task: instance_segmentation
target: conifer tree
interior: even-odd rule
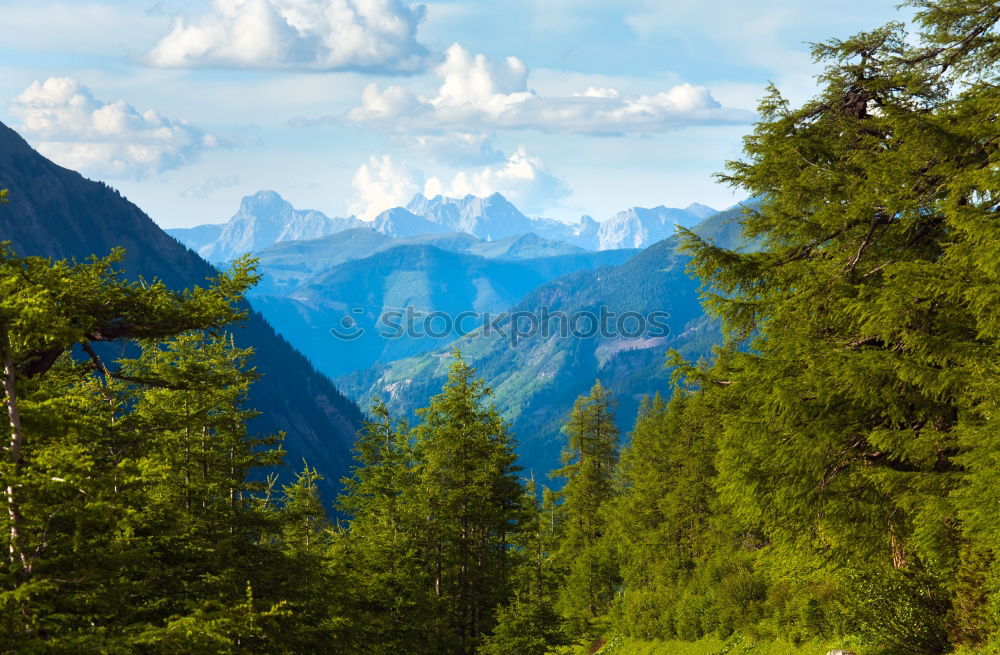
[[[561,492],[563,520],[563,531],[558,557],[565,574],[559,601],[559,610],[581,626],[607,608],[613,597],[617,582],[617,567],[607,538],[607,510],[614,493],[614,474],[617,461],[619,432],[615,424],[610,393],[597,380],[587,396],[578,397],[564,431],[568,438],[568,445],[563,454],[564,466],[552,475],[566,480]]]
[[[359,433],[355,446],[355,463],[351,477],[344,480],[344,492],[338,500],[338,507],[348,518],[346,528],[333,543],[333,560],[342,563],[348,583],[352,615],[350,643],[359,651],[390,655],[404,651],[429,654],[439,652],[438,635],[445,630],[438,625],[440,600],[433,593],[426,562],[426,552],[421,548],[425,517],[420,510],[416,471],[417,461],[411,442],[410,428],[406,423],[393,421],[384,403],[376,402],[371,409],[371,418]]]
[[[75,652],[221,653],[234,652],[328,652],[341,606],[317,594],[305,602],[306,582],[321,575],[331,589],[334,578],[308,569],[317,560],[303,561],[302,532],[280,528],[300,523],[310,489],[308,481],[268,501],[252,471],[281,461],[274,439],[249,435],[245,422],[256,414],[243,406],[255,375],[249,367],[250,352],[236,348],[219,330],[242,315],[236,304],[254,274],[243,262],[209,288],[177,293],[158,283],[126,283],[115,267],[121,254],[80,264],[16,257],[5,249],[0,255],[0,330],[4,372],[3,399],[11,428],[0,470],[8,512],[0,519],[7,554],[0,568],[0,652]]]
[[[789,560],[830,569],[855,596],[873,599],[860,619],[884,645],[938,653],[948,648],[948,607],[963,550],[963,536],[989,539],[981,527],[997,525],[971,488],[995,488],[995,413],[998,233],[995,125],[1000,52],[996,46],[1000,7],[988,0],[913,1],[921,34],[912,36],[901,23],[815,46],[814,55],[826,64],[819,95],[795,109],[773,88],[760,104],[761,120],[745,142],[745,159],[730,163],[723,179],[761,199],[760,209],[747,210],[742,222],[745,237],[763,244],[757,253],[728,252],[688,234],[687,241],[713,313],[722,318],[730,341],[704,386],[726,408],[718,440],[719,489],[743,521],[765,525],[769,541]],[[889,605],[898,619],[886,620]]]
[[[432,398],[428,407],[418,411],[419,422],[413,433],[418,462],[416,471],[420,506],[426,522],[422,547],[427,557],[427,570],[434,596],[440,600],[441,622],[448,632],[441,637],[449,652],[463,654],[475,652],[484,636],[491,632],[495,623],[495,611],[510,595],[511,538],[518,530],[522,513],[522,489],[518,478],[514,443],[506,425],[492,406],[486,405],[491,391],[457,353],[442,393]]]
[[[537,494],[537,487],[533,477],[524,486],[523,511],[518,532],[512,535],[512,594],[510,600],[498,610],[497,623],[491,635],[485,639],[479,652],[485,655],[500,655],[512,652],[543,655],[558,646],[569,644],[563,620],[555,609],[561,576],[556,568],[556,553],[559,543],[559,525],[555,519],[559,510],[551,490],[543,489],[541,506]]]
[[[676,603],[696,568],[717,545],[711,530],[714,509],[714,449],[709,436],[692,414],[691,407],[697,400],[687,399],[679,389],[668,404],[658,396],[643,401],[629,445],[623,450],[617,477],[618,493],[613,503],[611,530],[620,562],[623,589],[618,610],[623,627],[631,634],[646,638],[675,636]]]

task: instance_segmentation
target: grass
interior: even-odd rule
[[[756,641],[746,638],[736,637],[723,640],[712,637],[706,637],[696,641],[669,640],[659,641],[647,641],[615,637],[607,637],[605,642],[595,650],[593,646],[579,646],[570,651],[563,651],[567,655],[637,655],[824,655],[832,650],[843,648],[864,655],[864,651],[845,644],[816,641],[805,642],[797,645],[783,640]]]

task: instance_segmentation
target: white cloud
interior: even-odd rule
[[[149,63],[161,67],[195,68],[206,67],[332,71],[357,71],[392,74],[409,74],[426,67],[427,51],[416,39],[417,28],[426,13],[422,5],[410,6],[399,0],[214,0],[212,12],[190,23],[182,17],[176,18],[171,30],[146,56]]]
[[[421,188],[423,184],[423,174],[412,169],[404,163],[397,162],[387,155],[377,157],[373,155],[366,164],[362,164],[356,172],[352,180],[355,196],[355,200],[350,210],[365,220],[372,220],[381,212],[394,207],[406,205]]]
[[[498,63],[479,55],[474,56],[456,43],[448,49],[445,62],[435,70],[443,82],[436,96],[427,99],[396,85],[383,89],[373,82],[363,90],[360,106],[346,114],[349,121],[380,125],[393,130],[421,130],[429,132],[449,130],[534,129],[551,132],[609,135],[661,132],[693,125],[740,124],[749,122],[754,117],[749,111],[722,107],[706,87],[684,83],[654,94],[628,95],[612,88],[591,88],[565,96],[542,96],[527,88],[528,68],[514,56]]]
[[[218,140],[183,121],[172,121],[153,110],[140,112],[124,101],[104,102],[96,98],[86,86],[71,78],[51,78],[43,82],[34,82],[12,101],[11,113],[22,122],[20,128],[41,153],[64,166],[93,175],[140,179],[149,175],[177,168],[194,160],[203,150],[219,146]]]
[[[474,56],[457,43],[448,48],[445,61],[435,70],[443,83],[436,98],[429,103],[437,107],[459,107],[468,106],[491,113],[501,113],[507,106],[532,98],[533,94],[527,92],[528,67],[516,57],[508,57],[502,62],[493,61],[480,54]]]
[[[467,195],[486,197],[494,193],[502,194],[523,210],[538,214],[570,194],[570,190],[564,181],[551,172],[540,158],[529,153],[524,146],[520,146],[507,160],[497,165],[484,167],[469,172],[461,171],[446,185],[438,177],[432,177],[425,185],[424,194],[429,197],[440,195],[452,197],[463,197]]]
[[[394,207],[405,206],[418,191],[429,197],[440,195],[459,198],[469,195],[486,197],[494,193],[501,193],[521,209],[530,212],[540,212],[553,206],[571,193],[565,182],[548,169],[542,160],[528,152],[524,146],[520,146],[514,153],[495,165],[482,166],[457,172],[453,175],[436,175],[426,179],[424,173],[386,155],[372,157],[358,168],[352,180],[355,198],[350,210],[366,220],[371,220],[380,213]]]

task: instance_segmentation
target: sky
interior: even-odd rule
[[[819,66],[812,61],[807,44],[852,34],[904,17],[893,0],[754,0],[441,0],[419,4],[404,0],[138,0],[96,1],[4,0],[0,9],[0,119],[55,162],[116,187],[165,228],[224,222],[237,210],[241,198],[263,189],[275,190],[298,208],[371,219],[382,210],[405,204],[416,193],[451,196],[504,194],[527,214],[576,221],[583,213],[602,220],[630,206],[685,206],[696,201],[722,210],[745,195],[714,180],[726,161],[739,158],[743,136],[752,130],[757,102],[771,81],[796,105],[812,95]]]

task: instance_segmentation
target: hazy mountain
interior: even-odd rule
[[[559,240],[589,250],[599,250],[598,234],[601,224],[588,215],[583,215],[578,223],[568,223],[552,219],[538,218],[534,219],[534,233],[551,240]]]
[[[400,245],[432,245],[450,252],[473,254],[493,259],[516,260],[533,259],[560,255],[587,254],[585,250],[560,242],[549,241],[533,234],[519,235],[496,241],[485,241],[465,233],[423,234],[409,237],[395,238],[368,228],[354,228],[319,239],[280,242],[251,253],[259,260],[258,269],[264,277],[252,293],[256,295],[287,295],[307,279],[347,261],[364,258]],[[600,258],[596,261],[608,262],[621,255],[611,255],[611,259]]]
[[[533,231],[533,220],[527,217],[499,193],[495,193],[485,198],[468,195],[463,198],[450,198],[439,195],[429,199],[419,193],[411,200],[406,209],[435,223],[445,226],[449,231],[466,233],[488,240],[496,240]]]
[[[706,211],[711,215],[714,211],[702,205],[698,205],[694,211],[670,208],[661,206],[650,209],[635,207],[623,211],[600,223],[597,235],[598,249],[633,248],[641,248],[669,237],[676,232],[676,226],[691,227],[705,218]]]
[[[199,250],[217,240],[222,233],[225,226],[224,224],[206,224],[188,228],[176,228],[166,229],[165,231],[183,244],[197,252]]]
[[[530,253],[521,257],[565,254],[573,249],[602,250],[645,247],[674,233],[677,225],[689,227],[716,212],[712,208],[696,203],[684,209],[657,207],[650,209],[635,207],[618,213],[601,223],[585,215],[577,224],[543,218],[529,218],[499,193],[483,198],[470,195],[460,198],[414,196],[406,208],[398,207],[381,212],[371,223],[355,218],[330,218],[316,210],[297,210],[274,191],[261,191],[244,198],[238,211],[226,224],[170,229],[166,231],[212,262],[224,263],[246,253],[260,251],[278,243],[322,238],[352,229],[367,228],[390,237],[407,238],[425,235],[467,234],[484,241],[499,242],[521,237],[520,247],[525,247]],[[535,252],[540,242],[530,243],[530,235],[551,242],[561,242],[567,246],[548,246],[549,252]],[[326,242],[331,248],[343,242],[348,248],[351,240]]]
[[[244,197],[237,213],[222,226],[206,225],[189,228],[171,229],[167,232],[211,262],[227,262],[246,253],[266,247],[277,242],[318,238],[365,224],[357,218],[331,218],[316,210],[298,210],[274,191],[260,191],[253,195]],[[217,231],[217,236],[209,241],[205,239]]]
[[[468,195],[463,198],[451,198],[439,196],[430,199],[418,193],[407,206],[408,211],[454,231],[468,233],[487,240],[495,240],[521,234],[531,234],[592,250],[601,250],[627,248],[641,248],[673,235],[677,226],[690,227],[716,212],[712,208],[696,203],[685,209],[668,208],[661,206],[650,209],[636,207],[623,211],[600,223],[585,215],[577,225],[549,219],[527,217],[501,195],[496,193],[486,198]]]
[[[514,260],[563,255],[581,254],[587,252],[583,248],[561,241],[556,241],[545,239],[534,233],[526,233],[494,241],[480,241],[470,246],[466,251],[483,257]]]
[[[715,214],[720,211],[700,203],[693,203],[685,208],[684,211],[700,220],[703,220]],[[692,227],[692,225],[684,225],[684,227]]]
[[[201,285],[217,273],[210,265],[158,228],[146,214],[108,186],[86,179],[45,159],[9,128],[0,124],[0,188],[10,189],[10,203],[0,208],[0,240],[10,241],[18,254],[82,260],[92,254],[104,255],[117,245],[127,250],[124,266],[127,275],[161,279],[173,289]],[[274,332],[260,315],[252,311],[246,324],[233,330],[237,346],[255,348],[254,364],[263,377],[252,388],[250,404],[264,413],[252,423],[251,429],[267,433],[285,431],[289,466],[299,468],[304,457],[326,477],[323,487],[328,496],[336,490],[340,476],[346,472],[355,431],[362,417],[356,405],[348,400],[296,350]]]
[[[429,199],[418,193],[406,207],[409,211],[456,231],[468,233],[490,241],[519,234],[533,234],[550,240],[561,241],[584,249],[599,250],[645,247],[670,236],[676,231],[676,226],[690,227],[717,212],[710,207],[696,203],[683,210],[661,206],[649,209],[636,207],[620,212],[600,223],[588,216],[583,216],[578,224],[573,224],[542,218],[528,218],[500,194],[494,194],[486,198],[467,196],[463,198],[449,198],[438,196]]]
[[[406,209],[399,207],[382,212],[374,219],[372,227],[376,231],[393,237],[407,237],[426,234],[451,233],[459,231],[442,224],[429,220]]]
[[[483,324],[481,313],[504,311],[540,285],[562,275],[581,270],[620,264],[635,255],[635,251],[585,252],[523,260],[490,259],[461,252],[451,252],[426,242],[395,246],[366,258],[343,262],[302,282],[298,287],[281,295],[253,295],[250,301],[286,338],[300,348],[321,371],[334,376],[426,351],[453,341],[458,336],[446,325],[464,312],[478,312],[462,321],[466,332]],[[390,338],[385,335],[392,331],[385,320],[391,311],[438,315],[431,323],[419,325],[414,335]],[[330,329],[350,334],[352,324],[365,332],[356,338],[337,338]],[[301,242],[303,248],[311,248],[315,242]]]
[[[656,336],[656,330],[633,336],[631,324],[625,323],[626,334],[568,336],[559,333],[559,322],[551,323],[551,334],[537,334],[512,342],[510,334],[474,332],[454,344],[494,389],[498,407],[514,427],[523,463],[540,476],[557,466],[563,442],[560,427],[577,396],[586,392],[597,377],[614,392],[620,403],[618,414],[623,431],[629,429],[642,395],[670,392],[668,372],[664,366],[665,351],[674,347],[691,359],[707,353],[720,337],[717,325],[702,314],[696,282],[684,271],[689,257],[678,252],[679,239],[674,235],[647,248],[616,267],[580,271],[554,279],[523,298],[511,311],[563,313],[568,317],[600,314],[602,308],[618,316],[629,311],[649,317],[651,312],[668,312],[669,335]],[[337,378],[339,385],[364,405],[377,397],[386,400],[393,411],[403,415],[421,406],[445,380],[451,346]],[[739,247],[738,209],[715,215],[695,227],[696,232],[726,248]],[[587,322],[581,319],[579,324],[586,333]]]

